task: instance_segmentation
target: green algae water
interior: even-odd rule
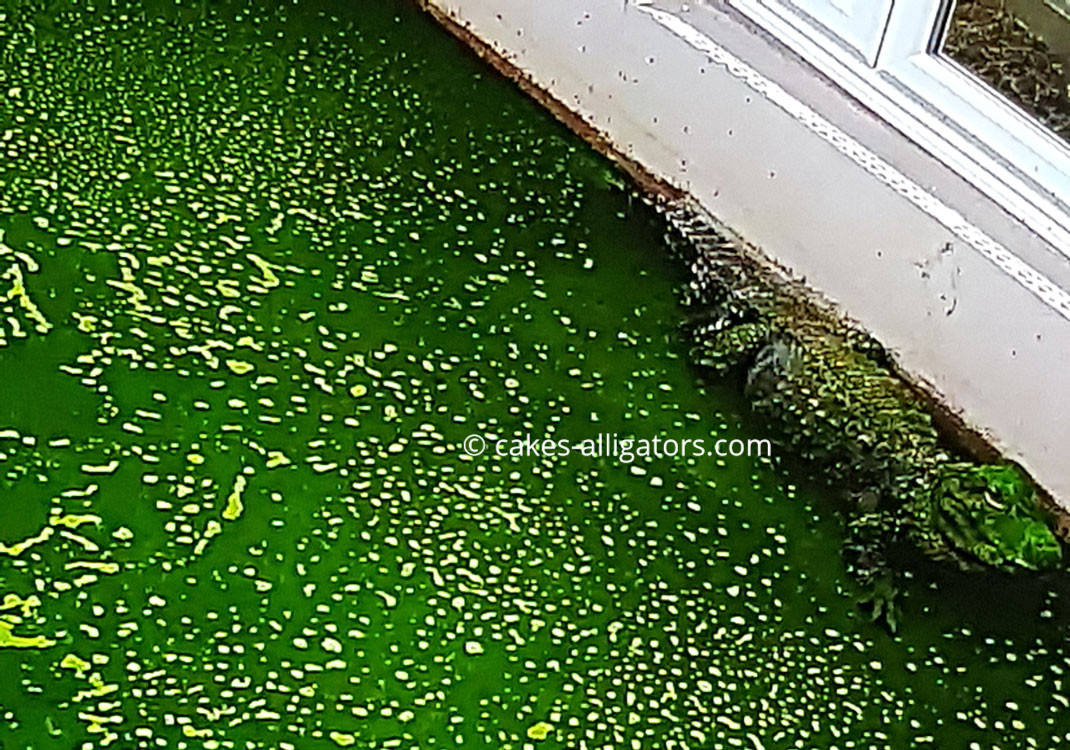
[[[466,437],[589,440],[601,434],[703,440],[764,438],[728,383],[701,384],[685,362],[677,301],[684,276],[668,259],[657,217],[620,188],[600,158],[406,3],[358,0],[328,5],[21,3],[0,5],[0,671],[0,749],[147,748],[668,748],[1049,748],[1070,744],[1070,645],[1063,579],[956,574],[917,562],[898,636],[866,622],[840,558],[841,531],[826,487],[786,461],[751,458],[467,455]]]

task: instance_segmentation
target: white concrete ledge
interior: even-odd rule
[[[1070,507],[1070,263],[1062,250],[1052,246],[781,47],[734,14],[716,7],[661,0],[428,0],[491,47],[656,176],[688,192],[711,213],[865,327],[894,352],[902,367],[1010,458],[1021,462],[1063,507]]]

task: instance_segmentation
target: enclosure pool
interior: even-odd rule
[[[0,663],[0,748],[639,748],[1050,748],[1070,744],[1070,623],[1065,576],[964,575],[917,560],[896,636],[866,620],[842,561],[834,489],[788,456],[636,459],[465,452],[466,437],[584,440],[606,435],[687,439],[766,439],[768,427],[747,413],[734,382],[704,382],[688,365],[678,331],[683,272],[666,251],[660,219],[585,145],[406,2],[354,0],[327,4],[8,3],[0,13]]]

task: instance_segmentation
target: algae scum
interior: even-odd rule
[[[958,574],[919,561],[896,637],[865,621],[839,552],[843,532],[825,490],[776,462],[747,459],[658,459],[465,457],[460,444],[468,434],[586,439],[602,433],[683,438],[763,437],[728,383],[700,384],[678,337],[680,272],[667,261],[658,220],[619,189],[595,155],[411,8],[384,1],[331,6],[24,6],[0,9],[0,472],[0,748],[685,748],[1052,747],[1070,743],[1068,612],[1050,579]]]

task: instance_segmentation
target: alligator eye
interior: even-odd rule
[[[1005,510],[1005,505],[999,502],[995,499],[991,493],[986,491],[984,494],[984,496],[986,503],[997,511],[1001,511]]]

